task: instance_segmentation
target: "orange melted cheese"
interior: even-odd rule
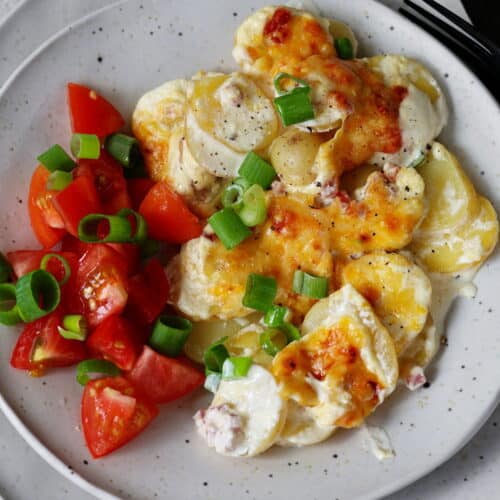
[[[384,388],[377,377],[367,369],[359,353],[360,340],[356,338],[356,330],[350,318],[344,317],[332,327],[316,330],[299,341],[290,344],[276,356],[272,366],[272,372],[281,385],[283,397],[292,398],[305,407],[317,406],[319,402],[316,391],[307,381],[308,376],[320,381],[326,381],[329,387],[337,387],[351,395],[350,408],[330,424],[342,427],[349,428],[359,425],[367,415],[371,413],[379,403],[379,391]]]
[[[300,321],[315,301],[306,297],[295,294],[292,289],[294,271],[299,268],[314,275],[331,277],[333,268],[333,259],[330,252],[328,233],[328,225],[322,220],[315,217],[315,213],[300,199],[270,196],[267,221],[255,230],[254,235],[232,250],[227,250],[216,240],[206,256],[205,270],[212,284],[208,292],[231,302],[227,303],[228,309],[237,308],[237,303],[241,301],[247,278],[249,273],[257,273],[275,277],[278,283],[278,294],[275,302],[291,308],[294,314],[294,319]]]

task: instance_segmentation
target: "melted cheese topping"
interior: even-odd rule
[[[328,297],[328,313],[318,327],[297,341],[290,344],[277,354],[273,362],[272,370],[280,385],[283,397],[292,399],[301,405],[309,408],[318,424],[325,426],[332,425],[349,428],[359,425],[395,387],[398,371],[395,350],[390,336],[373,312],[368,302],[353,289],[349,284]]]

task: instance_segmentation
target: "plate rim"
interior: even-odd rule
[[[38,436],[34,434],[10,405],[0,391],[0,409],[9,422],[26,442],[43,460],[64,477],[79,487],[84,491],[104,500],[120,500],[120,498],[90,481],[67,466],[62,459],[49,449]],[[500,403],[500,387],[482,412],[481,416],[452,449],[428,462],[426,467],[419,469],[415,472],[411,472],[386,485],[382,485],[369,494],[358,496],[360,500],[366,500],[383,497],[397,492],[431,473],[435,469],[443,465],[459,452],[481,429]],[[0,87],[0,102],[15,82],[19,75],[48,48],[74,29],[97,17],[102,13],[129,2],[131,0],[115,0],[106,5],[97,9],[68,24],[59,30],[42,43],[25,58],[8,77]],[[477,76],[447,47],[419,26],[411,22],[394,9],[376,0],[364,0],[371,8],[380,9],[381,13],[397,18],[398,22],[408,29],[413,31],[439,45],[460,68],[464,75],[473,80],[479,92],[485,94],[495,110],[500,112],[500,105],[489,90]],[[20,4],[0,22],[0,29],[6,25],[30,0],[22,0]],[[334,4],[336,0],[326,0],[330,3]]]

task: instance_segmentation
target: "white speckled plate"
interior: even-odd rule
[[[74,381],[73,369],[62,370],[37,379],[8,367],[9,355],[16,338],[16,331],[0,328],[0,407],[32,446],[59,471],[99,497],[208,499],[253,498],[365,499],[379,497],[401,488],[437,467],[469,440],[496,406],[500,389],[500,324],[497,295],[500,266],[498,251],[476,278],[479,292],[475,300],[460,299],[451,312],[446,331],[448,343],[430,370],[431,387],[412,394],[400,389],[370,420],[389,432],[397,454],[393,461],[380,463],[361,447],[361,436],[357,431],[340,432],[326,443],[302,449],[274,449],[260,458],[235,460],[217,456],[205,447],[195,435],[190,416],[207,400],[203,393],[163,407],[160,417],[138,439],[106,459],[91,461],[78,426],[81,389]],[[0,95],[0,248],[5,251],[36,245],[29,233],[25,202],[28,184],[37,154],[55,141],[65,143],[70,136],[64,98],[64,84],[71,80],[91,84],[108,97],[128,116],[141,93],[169,79],[191,75],[200,68],[229,70],[234,67],[230,54],[234,29],[253,10],[265,2],[225,0],[143,1],[131,0],[98,12],[72,26],[41,47],[4,86]],[[362,54],[397,52],[416,57],[427,64],[447,90],[452,110],[451,119],[442,139],[460,158],[479,189],[499,206],[500,174],[497,168],[500,146],[496,141],[500,125],[499,108],[472,74],[439,44],[392,11],[370,0],[326,0],[318,2],[324,13],[350,22],[362,43]]]

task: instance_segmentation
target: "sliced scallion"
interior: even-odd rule
[[[138,143],[135,138],[121,133],[116,133],[109,136],[106,140],[105,147],[109,154],[119,162],[123,167],[131,167],[138,153]]]
[[[236,184],[232,183],[225,188],[222,194],[221,198],[221,202],[224,207],[229,207],[235,210],[239,210],[243,205],[243,199],[244,189],[240,184]]]
[[[296,77],[288,73],[280,72],[274,79],[274,86],[276,91],[278,95],[283,95],[292,92],[298,88],[309,88],[308,82],[302,79]],[[297,86],[291,89],[283,89],[281,84],[282,80],[291,80],[295,82]]]
[[[299,330],[296,326],[291,323],[287,322],[285,322],[280,326],[280,330],[285,333],[285,334],[287,338],[287,342],[289,343],[293,341],[301,339],[301,335]]]
[[[255,153],[251,150],[245,157],[238,171],[238,175],[248,181],[251,185],[256,184],[260,185],[263,189],[268,189],[277,175],[275,170],[272,165]]]
[[[344,60],[353,59],[354,55],[354,52],[351,40],[342,36],[341,38],[336,38],[334,42],[335,47],[337,54],[339,58]]]
[[[284,335],[280,330],[274,329],[269,328],[262,332],[259,337],[259,341],[260,345],[265,352],[270,355],[275,356],[286,344],[288,342],[283,339]]]
[[[183,346],[192,330],[192,324],[189,320],[180,317],[163,315],[159,317],[154,326],[152,334],[149,340],[149,344],[157,351],[169,357],[177,357],[182,351]]]
[[[300,87],[288,93],[280,96],[274,99],[274,104],[284,126],[287,126],[306,121],[314,118],[314,109],[310,97],[310,87]]]
[[[26,322],[31,322],[44,316],[54,311],[60,303],[61,294],[59,284],[52,274],[44,270],[40,269],[22,276],[17,282],[16,287],[16,296],[17,306],[21,319]]]
[[[2,283],[0,286],[0,324],[11,326],[21,322],[21,317],[20,317],[16,302],[16,285],[9,283]]]
[[[12,273],[12,268],[9,262],[5,256],[0,252],[0,283],[4,283],[8,281]]]
[[[74,133],[71,139],[71,149],[72,153],[76,158],[81,159],[98,159],[100,156],[101,145],[98,136],[93,134]]]
[[[252,185],[253,183],[247,179],[243,177],[236,177],[232,182],[232,184],[236,184],[242,187],[244,192],[249,189]]]
[[[252,234],[246,225],[242,221],[235,211],[231,208],[227,207],[215,213],[207,219],[208,222],[226,249],[230,250],[235,247]]]
[[[257,226],[265,221],[267,217],[266,195],[263,189],[259,184],[255,184],[247,190],[243,195],[243,206],[239,209],[238,214],[240,218],[246,226],[251,227]]]
[[[206,374],[206,376],[204,384],[204,388],[210,392],[215,393],[217,390],[220,384],[221,378],[221,374],[216,372],[210,372]]]
[[[55,170],[48,177],[46,186],[47,190],[61,191],[67,187],[73,180],[73,176],[71,172],[67,172],[62,170]]]
[[[132,227],[130,221],[125,217],[102,214],[89,214],[80,220],[78,228],[78,236],[81,241],[88,243],[106,243],[110,242],[121,243],[127,243],[132,241]],[[106,232],[104,236],[99,233]]]
[[[213,372],[221,373],[223,364],[225,360],[229,357],[229,353],[227,349],[224,344],[228,337],[223,337],[212,344],[205,350],[203,359],[205,366],[207,375],[208,373]]]
[[[96,359],[89,359],[79,363],[76,368],[76,378],[78,382],[82,385],[86,385],[90,380],[89,373],[100,373],[113,376],[120,375],[121,371],[116,365],[111,362],[106,360]]]
[[[276,305],[272,305],[266,312],[264,319],[264,324],[269,327],[274,328],[278,328],[284,323],[285,319],[290,312],[288,308],[283,306]]]
[[[135,227],[135,231],[132,237],[130,242],[135,243],[143,243],[146,239],[148,230],[146,221],[143,216],[134,210],[127,208],[125,208],[120,210],[117,214],[118,217],[128,218],[130,216],[134,217]]]
[[[76,164],[73,160],[60,145],[56,144],[37,157],[37,160],[45,167],[52,172],[57,170],[69,172],[75,168]]]
[[[231,380],[244,377],[247,375],[250,368],[252,364],[252,357],[229,357],[223,362],[222,373],[222,380]]]
[[[88,332],[88,325],[86,319],[81,315],[66,315],[63,319],[63,326],[58,328],[59,334],[66,339],[82,341],[86,339]]]
[[[328,292],[328,279],[325,277],[320,277],[312,275],[300,270],[296,270],[294,274],[293,283],[293,291],[299,294],[307,296],[315,299],[319,299],[327,296]]]
[[[275,278],[257,274],[251,273],[247,279],[245,294],[242,301],[244,306],[253,309],[265,312],[271,307],[276,296],[277,290],[277,283]]]
[[[48,264],[51,259],[55,259],[59,261],[63,268],[64,274],[63,278],[59,281],[59,285],[65,285],[68,281],[71,275],[71,268],[66,258],[58,254],[54,253],[50,253],[43,256],[40,263],[40,269],[46,271]]]

